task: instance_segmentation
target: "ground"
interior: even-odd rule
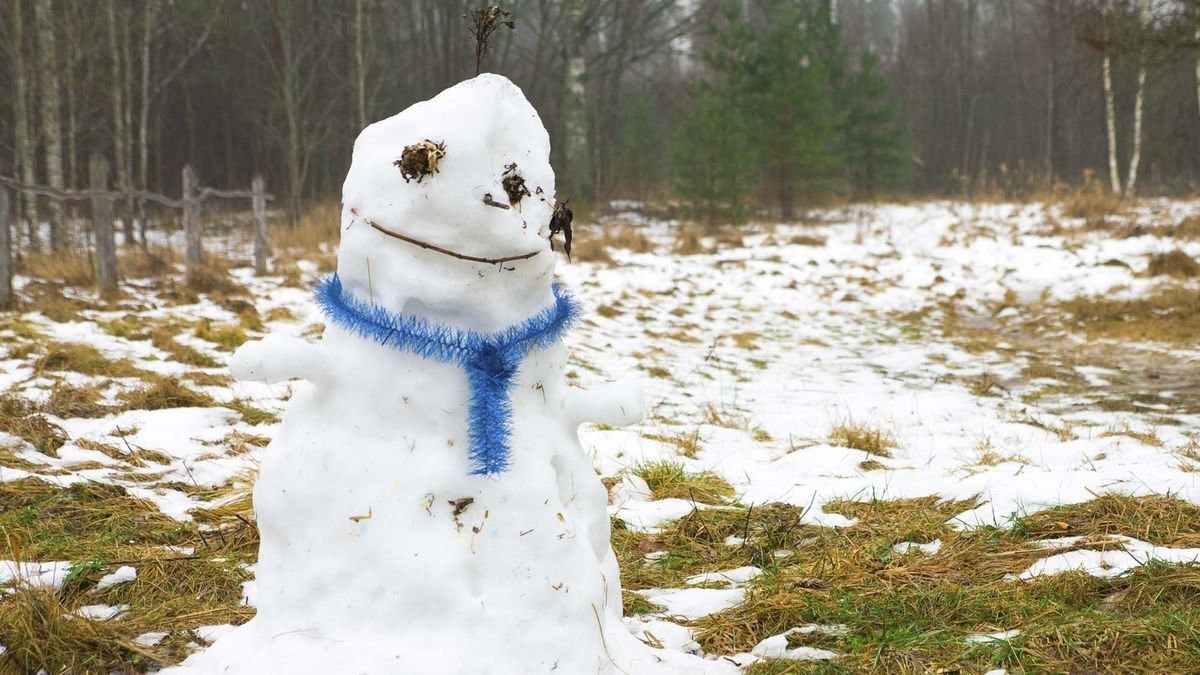
[[[628,625],[649,643],[732,661],[754,674],[805,672],[1182,672],[1200,669],[1200,565],[1200,342],[1200,202],[1147,201],[1134,208],[1083,197],[1054,204],[913,203],[817,210],[801,223],[696,228],[656,217],[644,204],[620,203],[578,232],[573,262],[560,267],[561,280],[584,302],[586,318],[571,335],[570,381],[585,388],[608,379],[635,377],[647,384],[646,422],[624,429],[585,426],[580,437],[611,492],[615,543],[622,564]],[[178,659],[253,615],[255,534],[248,495],[258,453],[271,437],[294,386],[233,383],[224,364],[241,341],[275,331],[316,339],[322,328],[309,289],[332,262],[331,244],[309,230],[278,248],[277,276],[254,278],[237,228],[221,235],[209,270],[189,286],[174,269],[165,240],[148,254],[127,254],[125,296],[110,305],[64,282],[88,276],[61,262],[27,261],[23,312],[1,317],[0,583],[12,588],[0,600],[0,672],[147,670]]]

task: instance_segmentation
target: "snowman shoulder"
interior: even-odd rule
[[[325,378],[326,368],[320,346],[295,337],[273,334],[262,339],[245,343],[236,351],[230,361],[230,373],[239,380],[275,383],[293,379],[303,379],[320,383]]]

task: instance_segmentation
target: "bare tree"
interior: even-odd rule
[[[13,37],[12,62],[14,89],[13,87],[15,155],[19,175],[24,182],[31,184],[35,182],[36,168],[36,150],[30,134],[29,110],[28,105],[30,97],[25,59],[25,42],[23,34],[22,0],[12,0],[12,21]],[[23,213],[28,225],[28,244],[34,252],[40,248],[40,239],[37,233],[38,223],[37,201],[33,194],[25,194]]]
[[[1108,169],[1112,194],[1122,195],[1122,187],[1118,156],[1116,111],[1112,75],[1112,28],[1113,0],[1105,0],[1103,15],[1102,69],[1105,105],[1105,116],[1107,136],[1107,145]]]
[[[40,85],[40,93],[45,165],[47,183],[54,188],[60,189],[64,188],[62,135],[59,90],[57,44],[55,36],[52,0],[35,0],[34,6],[37,35],[37,57]],[[52,250],[63,250],[67,243],[66,223],[61,203],[51,201],[50,241]]]
[[[1135,98],[1133,137],[1133,143],[1125,189],[1125,195],[1132,198],[1136,196],[1137,182],[1143,147],[1143,131],[1145,96],[1147,76],[1147,50],[1145,33],[1149,19],[1149,0],[1139,0],[1138,9],[1138,18],[1139,46],[1137,87]]]

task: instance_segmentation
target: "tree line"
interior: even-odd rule
[[[482,69],[507,75],[524,89],[550,129],[561,192],[575,200],[675,198],[715,218],[766,208],[790,218],[798,206],[828,196],[872,197],[881,193],[1034,195],[1089,178],[1122,194],[1194,190],[1200,173],[1200,2],[1192,0],[512,0],[500,3],[514,23],[495,32]],[[242,187],[260,172],[293,221],[311,200],[336,199],[358,130],[474,73],[476,47],[464,16],[482,3],[445,0],[0,0],[0,173],[30,183],[65,188],[85,186],[87,157],[98,152],[110,161],[115,188],[179,194],[182,166],[191,164],[206,185]],[[24,220],[60,222],[60,206],[23,197],[16,206]],[[52,228],[44,245],[61,248],[63,234]]]

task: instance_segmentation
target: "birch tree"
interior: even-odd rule
[[[1138,40],[1139,46],[1137,87],[1135,97],[1132,150],[1125,189],[1125,197],[1135,197],[1143,144],[1143,127],[1145,94],[1147,75],[1147,32],[1149,17],[1149,0],[1139,0],[1138,9]]]
[[[1102,18],[1103,22],[1102,69],[1105,104],[1105,115],[1107,138],[1107,147],[1108,169],[1111,191],[1116,195],[1122,195],[1121,178],[1118,157],[1116,122],[1115,97],[1112,78],[1112,26],[1113,0],[1105,0]]]
[[[34,6],[37,37],[37,62],[40,84],[40,95],[45,167],[47,183],[52,187],[60,189],[64,188],[62,133],[60,110],[57,47],[55,36],[52,0],[35,0]],[[61,251],[66,247],[67,239],[64,211],[60,203],[51,201],[50,243],[53,251]]]

